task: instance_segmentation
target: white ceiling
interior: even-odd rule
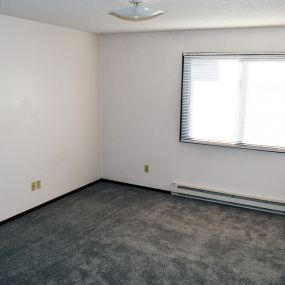
[[[144,5],[152,8],[156,8],[164,11],[165,15],[155,19],[145,22],[125,22],[106,14],[107,10],[129,6],[128,0],[0,0],[0,14],[8,15],[73,28],[102,34],[105,33],[148,31],[181,30],[186,29],[246,27],[271,26],[285,26],[285,0],[145,0]]]

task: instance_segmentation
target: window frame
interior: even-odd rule
[[[285,147],[279,147],[260,145],[241,143],[233,143],[235,144],[211,141],[197,140],[191,138],[187,139],[183,138],[182,135],[183,119],[182,119],[184,108],[183,110],[183,105],[184,97],[183,99],[184,75],[184,71],[185,57],[194,56],[235,56],[285,56],[285,52],[281,52],[251,53],[219,52],[186,52],[182,54],[182,66],[181,87],[180,110],[180,125],[179,142],[184,143],[198,144],[199,145],[214,146],[232,148],[260,151],[279,153],[285,153]],[[192,95],[190,94],[189,98]]]

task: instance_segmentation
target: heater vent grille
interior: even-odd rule
[[[278,214],[285,215],[285,202],[279,201],[274,201],[255,197],[236,194],[219,191],[215,190],[205,189],[195,186],[190,186],[182,184],[176,183],[171,183],[171,191],[172,195],[187,197],[194,199],[202,200],[207,201],[224,204],[241,207],[253,209],[263,211],[270,212]]]

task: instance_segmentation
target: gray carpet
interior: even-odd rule
[[[191,284],[228,285],[242,284],[271,285],[285,285],[285,218],[277,215],[187,199],[127,186],[102,182],[89,188],[60,200],[0,227],[0,285],[30,284]]]

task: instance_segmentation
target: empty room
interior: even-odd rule
[[[0,285],[126,284],[143,285],[153,284],[222,285],[285,285],[285,0],[52,0],[0,0]]]

